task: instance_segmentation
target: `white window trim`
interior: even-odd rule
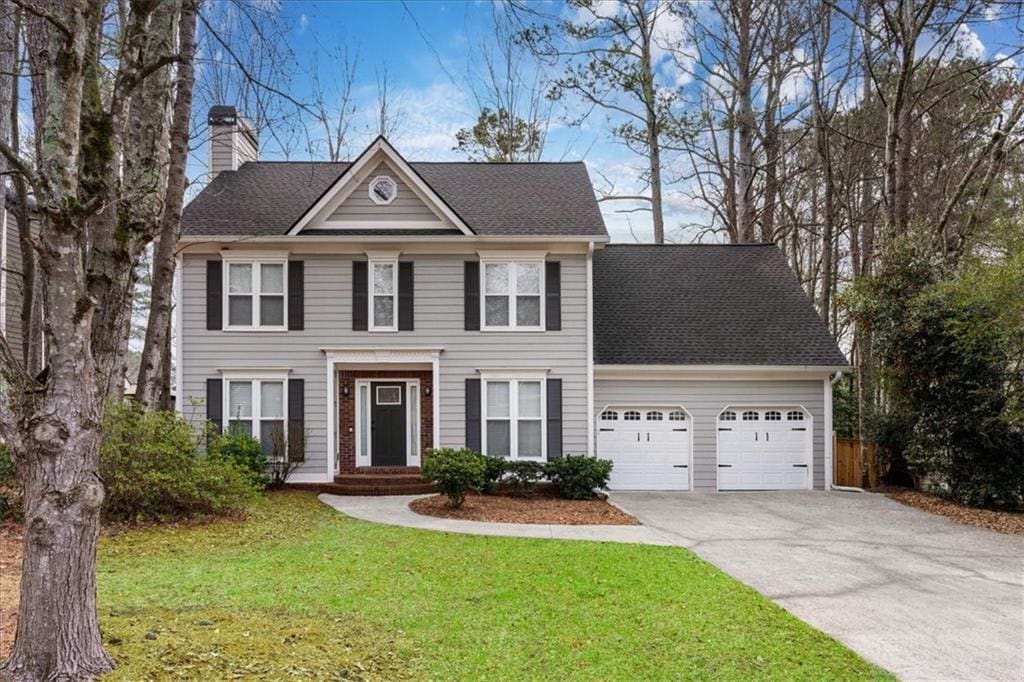
[[[287,331],[288,315],[288,257],[275,257],[271,258],[263,257],[221,257],[224,264],[222,271],[222,298],[223,330],[228,331],[242,331],[275,332]],[[232,264],[237,265],[252,265],[251,284],[251,297],[253,301],[252,320],[251,325],[230,325],[230,269]],[[261,267],[265,264],[283,265],[283,285],[281,294],[266,294],[270,296],[282,295],[283,299],[283,313],[281,325],[262,325],[260,321],[261,309],[260,300],[263,295],[261,289]],[[238,296],[247,294],[234,294]]]
[[[368,332],[398,332],[398,304],[398,277],[399,265],[397,257],[393,258],[387,257],[383,258],[379,257],[368,259],[368,294],[367,298],[368,312]],[[374,292],[374,279],[375,265],[392,265],[392,325],[375,325],[374,303],[377,296]]]
[[[368,183],[368,195],[372,202],[377,205],[388,205],[394,202],[397,197],[399,189],[397,181],[389,175],[377,175]],[[392,197],[388,200],[382,200],[374,194],[373,189],[379,180],[386,180],[392,185],[393,191]]]
[[[486,454],[487,448],[487,430],[489,418],[487,410],[487,383],[509,383],[509,417],[496,417],[496,419],[507,419],[509,423],[509,460],[540,461],[547,461],[547,392],[546,387],[547,373],[532,373],[514,372],[507,375],[482,373],[481,382],[481,448]],[[520,457],[518,450],[518,391],[520,382],[540,383],[540,414],[539,419],[541,426],[541,454],[537,457]],[[528,417],[524,420],[537,421],[535,417]]]
[[[230,383],[250,383],[252,387],[252,414],[248,419],[251,424],[251,435],[259,441],[261,431],[259,427],[262,421],[261,390],[262,383],[282,383],[282,434],[286,454],[288,446],[288,408],[289,399],[288,372],[265,371],[267,372],[254,372],[249,375],[233,372],[222,372],[222,387],[223,414],[222,431],[228,433],[233,420],[230,410]]]
[[[519,258],[498,258],[490,257],[481,259],[479,271],[480,279],[480,331],[501,332],[536,332],[545,330],[546,310],[546,262],[543,257]],[[522,326],[516,324],[516,306],[518,294],[517,287],[517,270],[518,264],[536,264],[540,265],[539,280],[539,324],[534,326]],[[486,301],[488,294],[486,288],[486,267],[488,265],[509,265],[508,293],[504,295],[509,299],[509,324],[501,326],[489,325],[486,318]],[[497,297],[503,294],[489,294]],[[529,296],[535,294],[523,294]]]
[[[365,456],[362,451],[361,427],[364,420],[370,420],[371,414],[364,414],[359,398],[361,389],[365,388],[367,392],[370,412],[376,397],[371,390],[371,383],[392,383],[405,385],[406,431],[406,466],[414,467],[420,465],[420,443],[415,441],[419,441],[422,430],[420,384],[418,379],[400,379],[357,379],[354,386],[355,412],[355,445],[356,467],[372,467],[372,431],[367,423]],[[416,395],[416,410],[413,412],[411,396],[414,391]]]

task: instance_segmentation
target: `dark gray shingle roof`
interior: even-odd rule
[[[771,244],[757,245],[610,245],[594,254],[594,309],[595,363],[603,364],[846,366],[847,362],[807,298],[778,248]]]
[[[604,236],[606,232],[586,168],[583,163],[530,163],[412,162],[411,166],[475,233],[483,235]],[[349,163],[303,162],[254,162],[243,164],[237,171],[221,173],[188,204],[183,215],[183,232],[188,235],[276,235],[286,233],[348,167]]]

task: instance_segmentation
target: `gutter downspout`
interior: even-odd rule
[[[862,488],[850,486],[841,486],[834,483],[834,468],[832,472],[833,481],[830,484],[831,489],[834,490],[846,492],[857,492],[862,493],[866,492]],[[843,375],[842,371],[838,371],[830,381],[830,389],[836,385]],[[834,458],[834,448],[831,456]],[[832,435],[830,432],[829,436],[831,439]]]
[[[591,457],[596,457],[595,442],[594,385],[594,349],[593,326],[593,259],[595,247],[594,241],[589,241],[586,262],[586,383],[587,454]]]

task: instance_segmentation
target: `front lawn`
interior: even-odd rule
[[[876,679],[888,676],[847,649],[683,549],[648,546],[466,536],[381,526],[346,518],[318,502],[312,494],[285,493],[268,496],[243,523],[221,522],[201,527],[152,529],[104,539],[101,544],[99,587],[101,623],[107,643],[120,668],[113,678],[278,679],[291,676],[315,679],[641,679]]]

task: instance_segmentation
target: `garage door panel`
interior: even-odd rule
[[[719,422],[729,424],[719,428],[718,456],[719,466],[718,487],[723,490],[760,490],[807,489],[811,448],[807,421],[802,410],[769,407],[729,409],[720,415]]]
[[[598,457],[611,460],[613,464],[609,488],[622,490],[687,490],[690,486],[689,466],[691,446],[691,434],[688,421],[682,413],[667,409],[657,409],[626,406],[622,408],[609,408],[598,417]]]

